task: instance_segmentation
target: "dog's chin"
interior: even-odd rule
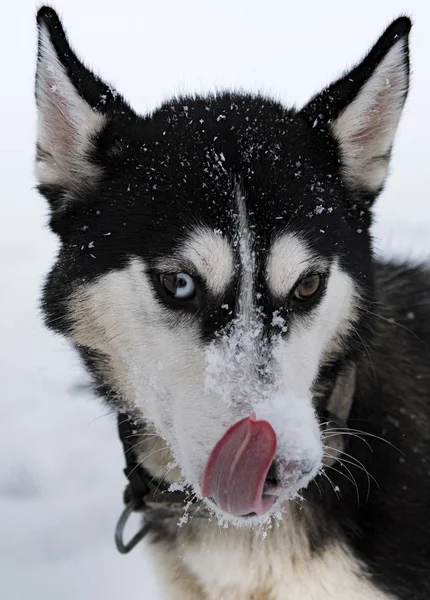
[[[288,511],[288,506],[289,500],[284,498],[279,498],[277,497],[270,509],[262,515],[257,515],[254,513],[250,513],[246,515],[240,516],[235,515],[223,510],[215,503],[211,499],[204,498],[203,501],[207,507],[210,513],[214,515],[220,524],[224,526],[231,525],[237,528],[258,528],[265,525],[269,525],[273,518],[281,518],[281,514],[285,511]]]
[[[237,528],[260,528],[270,524],[273,519],[281,520],[285,514],[289,513],[293,502],[297,503],[300,499],[300,492],[306,488],[310,484],[320,471],[322,467],[322,463],[317,463],[312,470],[307,476],[301,478],[289,487],[280,490],[273,503],[267,511],[262,514],[251,513],[244,515],[235,515],[226,511],[221,508],[212,500],[208,498],[203,498],[203,501],[209,510],[217,519],[221,524],[230,524]]]

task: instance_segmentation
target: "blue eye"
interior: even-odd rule
[[[188,300],[194,298],[196,291],[196,285],[194,279],[189,274],[180,272],[181,273],[164,274],[160,275],[160,282],[163,289],[170,297],[180,300]]]

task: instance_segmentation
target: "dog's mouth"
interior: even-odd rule
[[[258,516],[266,514],[272,507],[277,497],[276,490],[277,485],[273,462],[276,451],[276,434],[268,421],[256,420],[255,416],[251,415],[230,427],[214,448],[209,458],[203,475],[202,486],[202,495],[209,498],[220,508],[225,512],[237,517]]]
[[[293,498],[317,474],[321,462],[316,458],[286,459],[280,455],[275,457],[277,446],[277,438],[274,430],[268,421],[256,419],[254,414],[232,425],[215,446],[210,455],[203,474],[201,489],[202,496],[209,499],[225,516],[249,520],[252,516],[258,521],[274,514],[282,502]]]

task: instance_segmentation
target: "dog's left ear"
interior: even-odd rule
[[[38,118],[36,172],[39,183],[39,188],[50,201],[53,220],[58,219],[70,204],[82,202],[88,192],[93,191],[103,175],[103,159],[100,155],[100,137],[109,124],[120,119],[122,123],[135,120],[136,115],[118,93],[83,65],[71,49],[60,20],[54,10],[44,6],[38,11],[37,20],[39,37],[36,78],[36,98]]]
[[[381,191],[387,175],[390,156],[394,138],[409,88],[409,60],[408,37],[411,27],[411,20],[402,16],[391,24],[361,63],[310,101],[300,112],[315,129],[327,131],[327,127],[338,143],[344,181],[351,189],[363,192],[372,197]]]

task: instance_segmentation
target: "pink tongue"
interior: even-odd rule
[[[237,516],[243,516],[253,512],[259,515],[266,513],[271,507],[275,500],[275,496],[263,494],[265,480],[276,451],[276,435],[270,424],[263,420],[257,420],[253,415],[234,424],[216,444],[208,460],[204,473],[202,483],[202,496],[210,497],[225,511]]]

